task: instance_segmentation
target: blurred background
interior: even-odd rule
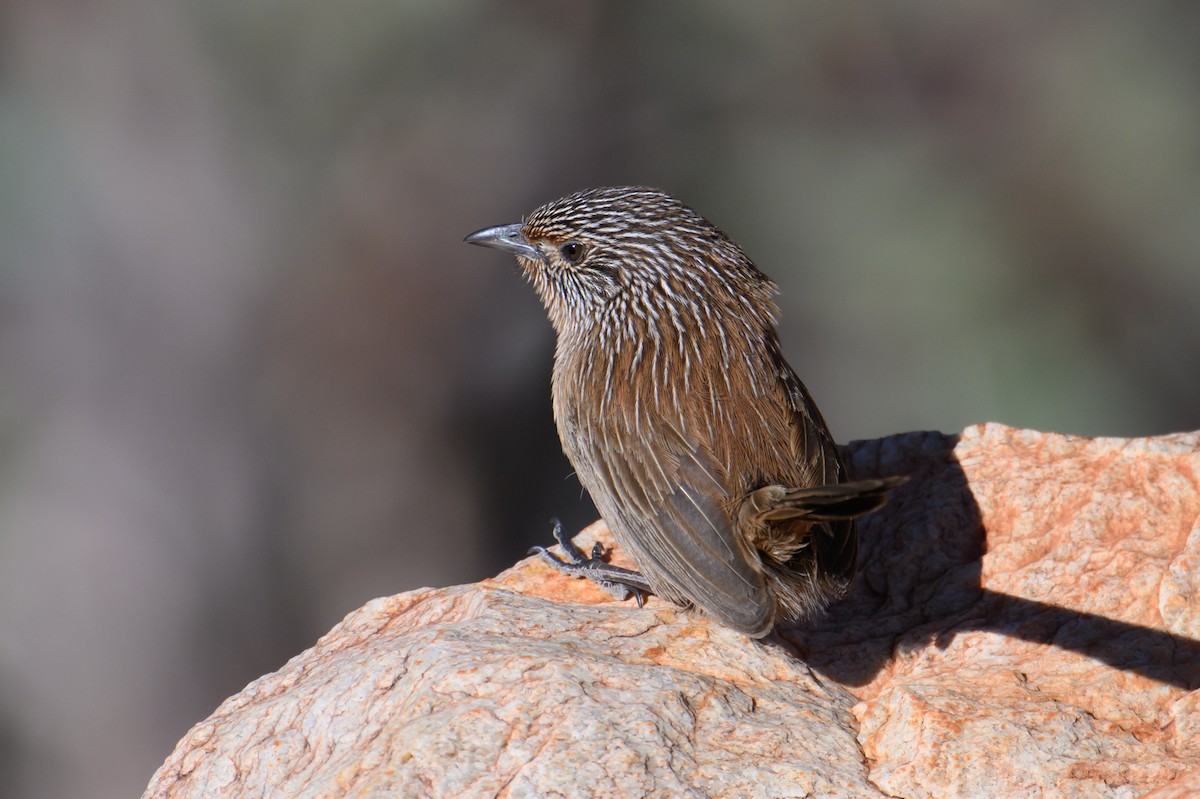
[[[784,348],[841,440],[988,421],[1086,435],[1134,436],[1200,428],[1200,47],[1200,5],[1095,3],[877,4],[403,1],[11,0],[0,8],[0,779],[7,797],[133,797],[189,727],[256,676],[279,667],[350,611],[375,596],[484,578],[548,539],[552,514],[574,530],[595,518],[559,451],[548,401],[553,332],[509,256],[460,244],[468,231],[517,220],[542,202],[590,185],[641,183],[666,188],[726,230],[780,284]]]

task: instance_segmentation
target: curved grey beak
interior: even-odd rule
[[[465,237],[464,242],[510,252],[520,256],[538,259],[542,257],[540,251],[525,238],[521,231],[522,224],[512,224],[486,228],[475,232]]]

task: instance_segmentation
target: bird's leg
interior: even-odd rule
[[[559,572],[569,576],[589,579],[618,600],[625,600],[632,594],[636,600],[639,608],[643,606],[645,595],[652,592],[650,586],[639,572],[614,565],[602,560],[603,548],[599,543],[595,543],[589,558],[580,550],[564,532],[560,520],[553,519],[553,535],[563,550],[567,560],[560,560],[545,547],[535,546],[529,550],[529,554],[535,554]]]

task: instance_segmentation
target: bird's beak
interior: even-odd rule
[[[528,241],[521,231],[522,224],[511,224],[486,228],[475,232],[465,237],[464,242],[510,252],[520,256],[540,260],[542,256],[540,251]]]

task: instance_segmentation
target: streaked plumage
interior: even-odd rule
[[[753,636],[764,635],[777,622],[800,620],[844,593],[854,574],[857,546],[853,517],[882,505],[892,481],[849,483],[831,436],[812,399],[782,355],[776,331],[775,286],[729,238],[681,202],[653,188],[620,187],[586,190],[538,208],[519,225],[481,231],[467,240],[512,251],[546,307],[558,337],[553,378],[554,413],[565,453],[620,545],[628,551],[655,593],[679,604],[696,606],[729,626]]]

